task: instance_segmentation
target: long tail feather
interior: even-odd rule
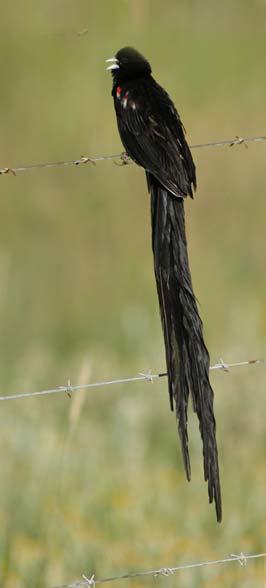
[[[189,481],[191,475],[188,445],[187,420],[188,398],[191,393],[193,407],[199,419],[199,427],[203,444],[204,476],[208,484],[209,502],[215,501],[217,520],[221,521],[222,513],[217,446],[216,441],[216,426],[213,408],[213,392],[209,380],[209,355],[203,339],[202,325],[193,291],[187,251],[187,245],[185,231],[184,204],[182,199],[176,198],[158,184],[154,177],[147,173],[148,186],[151,194],[152,232],[152,242],[154,257],[154,265],[162,324],[164,333],[170,400],[172,411],[175,407],[186,475]]]

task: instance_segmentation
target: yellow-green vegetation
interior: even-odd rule
[[[74,395],[0,403],[0,583],[2,588],[47,588],[79,579],[83,573],[103,577],[127,570],[144,569],[223,557],[232,553],[265,551],[265,486],[266,480],[265,367],[249,367],[227,373],[213,373],[224,508],[223,524],[216,525],[214,509],[207,504],[207,489],[202,478],[202,450],[196,419],[190,415],[191,485],[185,481],[174,416],[169,411],[166,381],[118,386]],[[111,96],[111,80],[103,62],[125,43],[135,46],[151,60],[155,77],[168,89],[186,125],[189,143],[265,133],[265,94],[266,4],[262,0],[244,1],[75,0],[16,0],[2,3],[0,25],[1,90],[0,95],[0,167],[72,159],[80,156],[119,153],[122,149],[116,127]],[[0,177],[0,394],[41,389],[70,382],[75,383],[165,369],[164,352],[152,265],[149,202],[143,171],[135,166],[118,167],[113,161],[62,169],[41,170]],[[265,143],[222,148],[194,150],[199,188],[195,200],[186,204],[187,229],[193,282],[199,301],[212,362],[241,360],[266,355],[266,315],[265,228],[266,210]],[[265,570],[261,559],[244,569],[239,565],[181,572],[177,577],[133,580],[134,586],[227,587],[262,586]]]

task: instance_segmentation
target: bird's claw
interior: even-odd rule
[[[126,152],[122,152],[119,159],[119,163],[115,162],[116,165],[121,166],[127,165],[131,163],[132,163],[132,161],[128,154]]]

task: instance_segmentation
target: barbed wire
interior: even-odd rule
[[[103,156],[94,156],[90,157],[86,156],[82,156],[77,159],[64,161],[37,163],[27,165],[23,165],[15,167],[0,167],[0,175],[10,174],[15,176],[17,173],[30,171],[36,169],[76,166],[89,163],[95,164],[101,161],[114,160],[119,159],[121,165],[132,163],[132,162],[125,152],[120,154],[118,154]],[[231,147],[242,144],[247,147],[247,144],[253,142],[266,142],[266,136],[241,137],[237,136],[235,138],[231,139],[222,140],[190,145],[191,149],[218,147],[222,147],[227,146]]]
[[[85,586],[93,588],[98,584],[100,584],[128,579],[134,579],[134,578],[151,576],[156,577],[160,576],[167,577],[176,573],[182,570],[200,568],[210,566],[215,566],[238,562],[242,567],[246,566],[249,560],[257,559],[266,557],[266,553],[253,554],[247,555],[241,552],[239,555],[231,554],[232,556],[222,559],[186,564],[182,564],[172,567],[163,567],[156,569],[132,572],[128,572],[120,575],[104,578],[97,579],[94,574],[90,576],[82,575],[82,579],[71,583],[55,587],[56,588],[77,588],[81,586]]]
[[[78,391],[102,387],[119,384],[124,384],[134,382],[139,382],[144,381],[152,383],[156,380],[167,376],[167,372],[163,372],[155,374],[148,372],[146,373],[140,372],[137,376],[107,380],[100,381],[92,383],[77,385],[72,386],[69,379],[67,385],[60,386],[45,390],[32,392],[28,392],[6,395],[0,395],[0,401],[6,401],[26,398],[46,396],[48,395],[55,394],[65,393],[69,395]],[[227,372],[232,368],[241,367],[249,365],[253,365],[266,364],[266,359],[253,359],[245,361],[232,363],[225,363],[221,358],[218,363],[210,366],[210,370],[220,370]]]

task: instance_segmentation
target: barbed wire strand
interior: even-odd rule
[[[125,153],[120,154],[103,156],[95,156],[91,157],[83,156],[74,160],[51,162],[30,164],[28,165],[23,165],[15,167],[0,167],[0,175],[8,174],[15,175],[20,172],[24,172],[36,169],[76,166],[82,164],[92,163],[95,164],[101,161],[120,159],[121,165],[132,163]],[[266,141],[266,136],[241,137],[237,136],[235,137],[236,138],[209,142],[200,144],[189,145],[191,149],[218,147],[222,147],[227,146],[231,147],[242,144],[247,147],[247,144],[253,142],[262,142]]]
[[[186,564],[182,564],[172,567],[163,567],[156,569],[132,572],[128,572],[120,575],[104,578],[97,579],[95,575],[87,576],[83,574],[82,579],[69,584],[55,587],[56,588],[77,588],[81,586],[85,586],[93,588],[98,584],[100,584],[128,579],[133,579],[139,577],[151,576],[155,577],[162,576],[167,577],[183,570],[222,565],[234,562],[238,562],[242,567],[246,566],[249,560],[252,560],[266,557],[266,553],[253,554],[247,555],[241,552],[239,555],[231,554],[232,556],[222,559]]]
[[[45,390],[33,392],[28,392],[6,395],[0,395],[0,401],[4,401],[15,400],[25,398],[47,396],[47,395],[65,393],[69,395],[78,391],[108,386],[113,385],[144,381],[151,382],[167,376],[167,372],[153,374],[150,372],[144,373],[140,372],[139,375],[132,377],[109,380],[105,380],[87,384],[76,385],[72,386],[69,379],[67,385],[60,386]],[[227,372],[232,368],[243,367],[243,366],[252,365],[266,364],[266,359],[253,359],[245,361],[232,363],[225,363],[221,358],[219,363],[210,366],[210,370],[221,370]]]

